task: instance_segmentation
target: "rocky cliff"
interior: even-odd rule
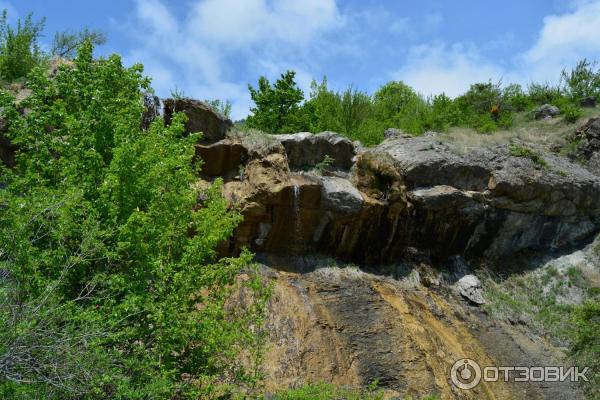
[[[600,181],[592,162],[583,165],[537,145],[520,142],[475,149],[465,154],[433,132],[420,137],[392,135],[377,147],[366,149],[332,132],[270,136],[255,132],[237,132],[229,123],[213,116],[204,141],[195,150],[204,163],[200,179],[204,184],[222,177],[224,195],[245,217],[232,238],[220,248],[223,254],[234,254],[245,246],[257,253],[265,280],[274,286],[266,326],[269,338],[262,366],[266,392],[322,381],[358,388],[376,380],[389,398],[435,394],[443,399],[583,399],[582,391],[572,382],[559,385],[486,383],[468,392],[458,388],[449,380],[452,362],[467,357],[486,365],[559,365],[565,360],[561,347],[531,332],[528,321],[497,320],[479,308],[486,300],[478,279],[470,274],[472,266],[486,264],[505,274],[526,267],[540,267],[541,262],[524,262],[525,254],[553,254],[591,239],[600,229]],[[587,160],[595,160],[595,125],[591,122],[578,131],[581,152]],[[208,111],[193,101],[176,106],[191,117]],[[189,131],[203,128],[192,120],[188,125]],[[597,263],[592,268],[595,277],[600,277]]]
[[[364,150],[336,134],[326,132],[315,135],[303,133],[277,136],[263,149],[253,149],[252,138],[228,138],[215,143],[198,146],[198,155],[208,161],[205,170],[208,175],[226,177],[224,193],[233,205],[239,206],[245,218],[227,250],[234,252],[245,245],[257,252],[281,254],[304,253],[320,253],[355,262],[372,265],[388,263],[403,257],[407,250],[414,248],[430,254],[435,259],[443,259],[456,254],[471,258],[501,259],[524,250],[555,249],[592,236],[600,226],[600,179],[583,167],[555,154],[532,157],[536,152],[523,145],[502,145],[488,149],[476,149],[468,154],[459,154],[433,134],[421,137],[403,137],[387,140],[375,148]],[[523,153],[515,153],[514,146],[525,149]],[[324,168],[321,160],[331,160]]]

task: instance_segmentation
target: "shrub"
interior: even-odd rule
[[[565,121],[569,123],[575,123],[583,114],[583,113],[582,109],[578,106],[572,104],[568,104],[561,109],[561,111],[564,116]]]
[[[18,293],[10,296],[0,287],[0,299],[19,299],[42,313],[19,319],[19,324],[11,323],[12,315],[0,306],[0,350],[14,348],[15,338],[26,341],[36,351],[30,365],[22,365],[13,378],[0,380],[0,394],[28,393],[27,398],[82,398],[81,393],[71,391],[68,382],[85,374],[86,384],[80,386],[87,398],[210,398],[217,388],[227,384],[253,385],[258,376],[234,363],[240,349],[249,349],[252,354],[260,348],[260,328],[268,287],[261,284],[251,265],[251,255],[245,252],[238,258],[218,259],[215,247],[229,236],[241,218],[222,198],[219,181],[201,193],[193,183],[197,181],[194,146],[198,135],[183,136],[184,114],[176,114],[168,127],[158,118],[146,131],[140,128],[144,92],[150,89],[139,64],[126,69],[118,56],[93,60],[91,43],[86,42],[80,49],[72,67],[62,65],[54,78],[49,79],[41,68],[35,68],[27,79],[33,94],[22,103],[30,112],[21,116],[9,95],[3,92],[0,101],[10,119],[8,137],[21,148],[14,169],[3,176],[6,186],[0,193],[0,255],[0,270],[8,270]],[[77,357],[60,365],[67,370],[58,378],[68,386],[61,387],[47,381],[55,350],[62,351],[59,357]],[[250,302],[232,306],[226,303],[235,288],[248,292]],[[235,276],[244,268],[251,278],[240,283]],[[80,335],[84,335],[89,347],[81,346]],[[81,348],[81,353],[72,353],[71,348]],[[72,345],[57,347],[62,341]]]
[[[589,96],[598,96],[600,93],[600,70],[593,71],[597,64],[584,59],[577,63],[575,67],[569,72],[563,69],[561,75],[561,79],[564,83],[564,92],[574,101],[578,101],[582,98]]]

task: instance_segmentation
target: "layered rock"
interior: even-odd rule
[[[234,252],[246,246],[257,252],[280,254],[320,253],[367,264],[388,263],[405,256],[407,249],[414,248],[438,258],[445,258],[458,254],[468,257],[502,258],[526,249],[558,248],[590,236],[600,228],[600,178],[581,167],[555,155],[543,154],[543,161],[513,156],[508,146],[477,150],[465,155],[456,152],[433,135],[418,138],[400,137],[384,141],[381,145],[355,154],[351,142],[331,133],[310,136],[304,133],[278,137],[281,147],[274,146],[265,155],[241,150],[247,146],[237,140],[229,139],[214,145],[199,147],[208,175],[234,175],[237,168],[244,171],[225,185],[224,192],[231,202],[240,206],[245,217],[227,250]],[[329,176],[322,176],[308,170],[326,156],[339,160],[341,169]],[[297,171],[299,166],[310,171]]]

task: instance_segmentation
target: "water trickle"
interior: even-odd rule
[[[293,227],[292,234],[290,240],[290,244],[294,251],[298,251],[302,240],[301,233],[301,222],[300,195],[300,187],[295,183],[292,188],[293,196],[292,202],[293,212],[292,219],[293,217]]]

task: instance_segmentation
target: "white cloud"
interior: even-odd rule
[[[447,45],[443,43],[435,43],[433,44],[414,46],[410,49],[406,63],[401,69],[392,74],[393,79],[402,80],[424,95],[437,94],[443,92],[452,97],[465,92],[473,82],[486,82],[490,79],[496,81],[505,75],[505,71],[500,67],[484,59],[479,53],[475,47],[462,44]]]
[[[556,83],[563,68],[573,67],[577,61],[585,57],[592,60],[600,60],[600,1],[578,0],[573,2],[571,11],[561,15],[546,16],[537,39],[529,49],[503,64],[491,60],[483,55],[479,48],[472,44],[435,42],[410,47],[406,61],[402,67],[391,74],[392,78],[404,81],[423,94],[435,94],[443,92],[451,96],[455,96],[467,90],[472,83],[478,82],[493,81],[514,82],[524,84],[534,81]]]
[[[571,12],[561,15],[553,15],[545,17],[543,25],[536,43],[523,56],[524,62],[532,68],[531,75],[545,79],[552,79],[563,68],[572,66],[576,61],[585,57],[592,58],[600,58],[600,1],[579,1],[574,3],[575,9]]]
[[[147,73],[154,78],[153,85],[159,94],[164,96],[177,85],[184,90],[186,95],[198,98],[213,98],[228,99],[233,102],[233,118],[240,118],[247,114],[250,103],[246,81],[237,80],[232,76],[231,65],[235,65],[237,72],[250,71],[251,76],[263,73],[258,67],[265,65],[282,67],[293,63],[290,59],[303,59],[302,54],[312,51],[317,42],[325,33],[340,27],[344,23],[334,0],[308,0],[301,2],[293,0],[197,0],[188,5],[184,18],[177,19],[161,0],[136,0],[136,20],[131,33],[139,39],[139,45],[126,56],[128,62],[138,61],[145,65]],[[294,69],[302,71],[304,66],[298,65]],[[281,72],[286,68],[278,68],[277,74]],[[306,73],[299,73],[303,80]]]

